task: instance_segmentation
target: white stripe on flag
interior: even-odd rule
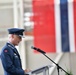
[[[70,48],[70,52],[75,52],[75,44],[74,31],[74,15],[73,10],[74,12],[73,4],[73,0],[68,0],[68,14],[69,26],[69,36]]]
[[[55,7],[55,12],[54,10],[55,14],[55,28],[56,40],[56,52],[62,52],[61,49],[61,31],[60,18],[60,0],[54,0],[55,5],[54,3]]]

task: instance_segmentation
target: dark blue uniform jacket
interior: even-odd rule
[[[1,59],[4,70],[4,75],[25,75],[23,69],[22,68],[20,56],[17,50],[12,44],[8,43],[6,43],[6,45],[2,48],[1,55]]]

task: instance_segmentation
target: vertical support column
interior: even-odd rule
[[[26,49],[25,46],[25,42],[24,37],[21,43],[20,48],[21,50],[20,51],[22,59],[22,66],[24,70],[26,67],[26,56],[25,52],[26,54],[25,49]],[[23,23],[24,25],[24,12],[23,1],[25,0],[19,0],[20,4],[20,24],[19,22],[20,26],[19,24],[20,28],[24,28]]]
[[[17,4],[18,0],[13,0],[13,13],[14,21],[13,19],[14,23],[14,28],[18,28],[18,5]],[[19,52],[19,46],[16,47]]]
[[[13,12],[14,16],[13,14],[14,18],[14,27],[18,27],[18,9],[17,0],[13,0]]]

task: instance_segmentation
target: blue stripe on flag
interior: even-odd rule
[[[69,46],[69,29],[68,25],[69,27],[68,22],[68,4],[67,0],[60,0],[60,11],[61,25],[61,36],[62,48],[62,52],[69,52],[70,51]]]

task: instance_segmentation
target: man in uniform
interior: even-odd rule
[[[23,70],[22,68],[20,56],[15,46],[16,46],[22,41],[23,33],[25,30],[24,29],[16,28],[11,28],[9,29],[8,30],[9,34],[9,38],[8,41],[2,49],[1,52],[1,59],[4,70],[4,75],[25,75],[27,71],[28,72],[30,70]]]

